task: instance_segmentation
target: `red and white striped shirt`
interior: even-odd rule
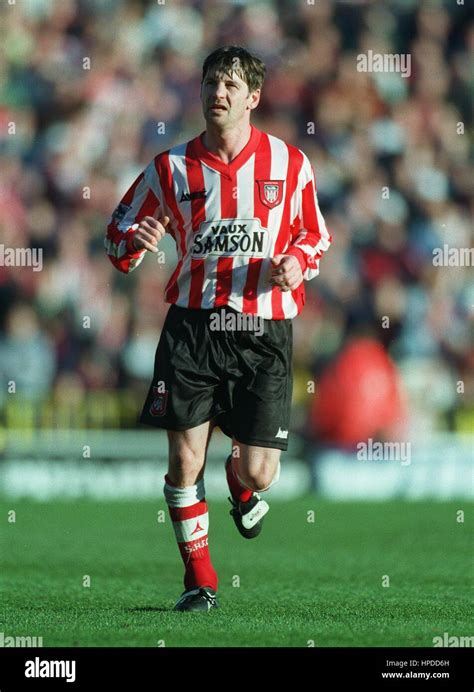
[[[278,254],[294,255],[299,261],[305,281],[314,278],[319,272],[319,261],[332,241],[319,208],[313,169],[306,155],[300,150],[252,126],[250,139],[239,155],[228,164],[206,149],[201,136],[157,155],[135,181],[120,202],[108,225],[105,246],[110,259],[116,268],[127,274],[139,265],[147,250],[136,251],[130,243],[140,221],[147,215],[157,218],[167,215],[171,219],[166,229],[175,238],[178,261],[165,289],[165,301],[182,307],[209,309],[227,305],[240,312],[258,315],[266,319],[289,319],[300,313],[304,304],[304,281],[293,291],[284,292],[269,283],[270,259]]]

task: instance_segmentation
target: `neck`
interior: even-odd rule
[[[208,124],[208,128],[204,134],[203,139],[204,146],[212,153],[220,157],[224,163],[230,163],[244,148],[250,139],[251,133],[251,126],[249,122],[245,122],[239,127],[235,127],[228,131],[217,129],[212,124]]]

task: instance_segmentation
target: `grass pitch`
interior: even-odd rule
[[[309,496],[292,502],[272,502],[261,536],[249,542],[240,537],[229,514],[230,503],[210,501],[210,543],[213,562],[220,576],[219,595],[221,608],[206,615],[169,612],[182,590],[182,566],[167,511],[165,523],[158,523],[158,510],[166,509],[163,501],[107,502],[86,501],[37,503],[30,501],[1,502],[2,527],[0,543],[2,554],[0,628],[6,636],[42,636],[44,646],[144,646],[148,647],[215,646],[386,646],[431,647],[435,636],[471,634],[471,614],[467,588],[472,578],[470,512],[466,502],[437,502],[335,503]],[[16,522],[7,522],[9,509],[16,512]],[[465,522],[457,521],[457,510],[464,510]]]

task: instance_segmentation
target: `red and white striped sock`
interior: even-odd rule
[[[202,479],[195,485],[182,488],[174,486],[166,474],[165,479],[164,493],[181,555],[185,568],[184,584],[187,591],[197,587],[208,586],[217,591],[218,580],[217,575],[211,561],[208,543],[208,533],[209,521],[208,508],[205,498],[204,480]]]
[[[233,457],[231,457],[231,462],[227,465],[226,472],[228,485],[232,495],[234,499],[243,502],[248,502],[252,496],[253,491],[245,487],[241,484],[234,471],[233,467],[234,461]]]

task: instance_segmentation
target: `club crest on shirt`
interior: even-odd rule
[[[155,396],[149,409],[150,415],[155,417],[164,416],[166,411],[168,395],[168,390],[160,391],[160,387],[154,386],[153,389],[153,393]]]
[[[261,202],[271,209],[277,206],[282,202],[283,196],[283,180],[257,180]]]

